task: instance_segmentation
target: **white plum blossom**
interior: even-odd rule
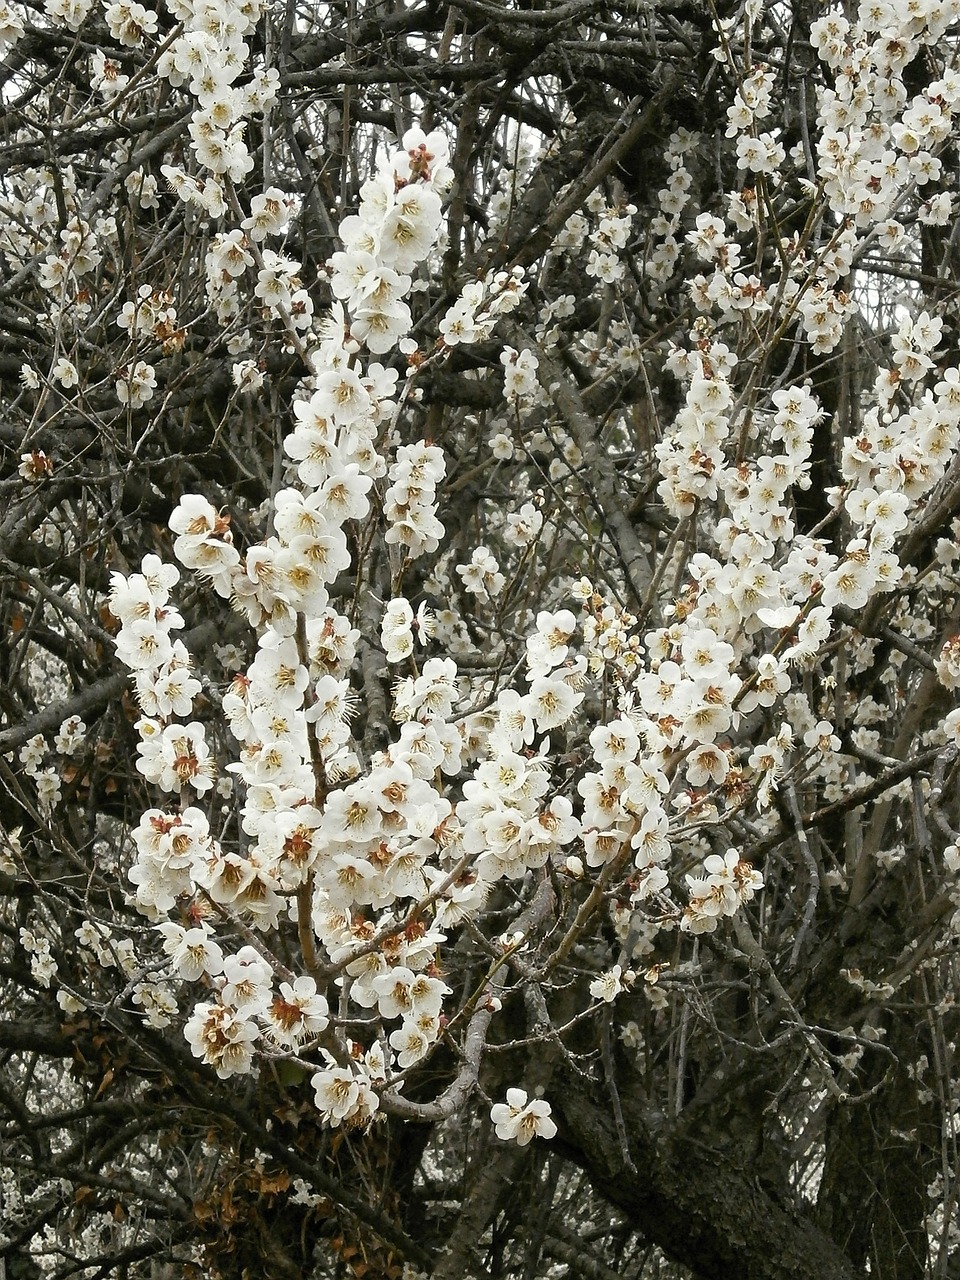
[[[216,1003],[198,1003],[184,1029],[185,1036],[193,1054],[215,1068],[218,1076],[222,1079],[248,1074],[252,1070],[254,1046],[259,1037],[259,1031],[255,1024],[244,1017],[236,1009]]]
[[[77,386],[79,381],[79,373],[74,363],[65,357],[61,357],[56,362],[51,371],[51,377],[57,381],[65,389],[71,389]]]
[[[316,981],[311,977],[305,975],[296,978],[292,983],[282,981],[279,991],[262,1015],[267,1036],[281,1047],[296,1048],[306,1039],[324,1031],[328,1024],[328,1007],[326,999],[317,989]]]
[[[482,546],[474,549],[469,564],[457,565],[457,572],[462,579],[465,589],[474,595],[491,598],[495,598],[504,586],[506,579],[500,571],[498,563],[489,548]]]
[[[117,396],[121,404],[129,405],[131,409],[139,408],[152,399],[157,383],[155,371],[152,366],[141,360],[123,369],[116,385]]]
[[[535,1136],[548,1140],[556,1135],[557,1127],[551,1116],[551,1108],[549,1103],[541,1099],[528,1100],[528,1094],[522,1089],[512,1088],[506,1092],[506,1102],[495,1104],[491,1109],[490,1115],[498,1138],[505,1141],[515,1141],[521,1146],[527,1146]]]
[[[617,964],[614,968],[601,975],[590,983],[589,990],[592,997],[605,1003],[613,1003],[617,996],[632,985],[635,976],[632,970],[624,970]]]
[[[359,1070],[355,1071],[344,1067],[331,1066],[316,1072],[311,1079],[317,1108],[321,1116],[334,1129],[342,1124],[361,1127],[371,1120],[379,1107],[379,1100],[367,1075]]]
[[[197,981],[205,974],[215,977],[223,971],[223,953],[221,948],[213,939],[213,931],[204,921],[198,926],[187,929],[173,922],[165,921],[156,926],[163,937],[163,949],[170,957],[172,965],[181,978],[191,981]]]

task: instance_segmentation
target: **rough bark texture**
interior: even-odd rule
[[[599,1191],[641,1232],[704,1280],[728,1280],[734,1276],[747,1280],[853,1280],[864,1272],[812,1221],[765,1193],[749,1168],[740,1167],[692,1134],[677,1135],[664,1118],[647,1114],[631,1099],[622,1100],[631,1167],[618,1137],[611,1100],[596,1087],[569,1074],[555,1100],[564,1122],[562,1133],[570,1158],[584,1168]]]

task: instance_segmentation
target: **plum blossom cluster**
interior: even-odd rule
[[[185,1034],[193,1055],[215,1068],[220,1079],[252,1072],[254,1050],[259,1042],[278,1050],[297,1051],[308,1041],[314,1040],[328,1027],[328,1005],[312,977],[304,976],[281,982],[275,993],[272,966],[251,946],[242,947],[235,955],[224,956],[203,930],[164,925],[164,948],[170,956],[172,964],[186,976],[209,974],[218,995],[214,1001],[197,1003],[186,1025]]]
[[[630,236],[632,220],[637,211],[636,205],[628,204],[621,208],[605,207],[598,209],[598,225],[589,234],[590,251],[585,266],[586,273],[606,284],[612,284],[623,279],[627,269],[620,254],[626,247]]]
[[[58,963],[52,952],[50,939],[45,933],[34,928],[24,926],[19,929],[19,943],[28,956],[31,973],[34,979],[43,987],[49,987],[58,973]]]
[[[185,86],[196,102],[189,126],[190,146],[198,164],[211,175],[201,184],[173,166],[164,166],[163,172],[179,195],[200,207],[211,216],[218,218],[223,210],[222,180],[240,181],[254,166],[244,140],[244,119],[261,112],[276,93],[276,76],[256,68],[251,82],[241,89],[235,83],[246,68],[250,52],[244,37],[252,32],[262,12],[258,0],[246,0],[241,4],[216,4],[206,0],[177,0],[173,10],[183,29],[160,55],[157,72],[175,87]]]
[[[25,28],[23,19],[16,6],[6,0],[0,6],[0,55],[4,55],[8,49],[12,48],[24,34]]]
[[[535,373],[538,367],[538,360],[534,353],[528,349],[519,352],[510,347],[506,347],[501,355],[501,363],[504,367],[504,393],[507,400],[511,405],[518,405],[531,400],[540,387]]]
[[[61,798],[62,767],[45,763],[49,755],[48,741],[41,733],[30,737],[20,749],[18,756],[24,775],[32,779],[35,787],[39,809],[44,816],[49,816]],[[62,722],[54,738],[54,751],[62,758],[70,757],[81,751],[85,744],[86,726],[79,716],[71,716]]]
[[[587,578],[582,578],[576,586],[575,593],[583,608],[582,628],[589,669],[594,675],[604,672],[611,674],[619,684],[628,684],[641,664],[640,640],[635,631],[637,620],[636,616],[612,601],[607,601]]]
[[[193,175],[180,165],[162,164],[161,171],[175,194],[205,217],[219,221],[229,213],[228,187],[243,180],[255,164],[244,139],[248,120],[268,111],[276,96],[280,76],[276,70],[254,65],[252,77],[240,87],[236,82],[248,68],[250,49],[247,40],[262,15],[258,0],[224,4],[203,0],[177,0],[174,11],[182,27],[160,56],[156,69],[172,86],[185,88],[196,103],[189,124],[190,148],[201,175]],[[270,187],[252,197],[250,211],[235,230],[217,232],[205,256],[207,298],[223,326],[232,322],[240,312],[240,279],[255,262],[259,269],[253,295],[268,309],[284,312],[295,325],[309,327],[313,311],[312,299],[299,282],[300,264],[271,249],[257,247],[268,237],[283,234],[292,211],[292,202],[283,191]]]
[[[393,349],[408,332],[413,321],[405,297],[411,287],[411,273],[428,255],[439,235],[442,196],[452,180],[446,140],[440,133],[412,129],[403,136],[401,149],[362,186],[359,211],[341,221],[339,233],[344,248],[332,256],[328,265],[331,289],[345,309],[339,313],[354,342],[379,355]]]
[[[217,998],[196,1004],[185,1032],[194,1052],[224,1077],[253,1070],[256,1052],[303,1052],[311,1044],[322,1060],[313,1079],[318,1108],[329,1123],[363,1124],[377,1109],[376,1085],[422,1058],[438,1040],[446,985],[436,972],[439,931],[402,924],[409,907],[443,882],[436,920],[483,901],[471,882],[449,874],[457,840],[439,836],[453,809],[437,789],[437,775],[461,771],[463,738],[451,720],[459,691],[454,663],[434,658],[395,691],[399,739],[362,769],[349,730],[355,701],[348,680],[359,633],[330,607],[328,585],[351,564],[345,528],[369,517],[371,485],[387,473],[386,535],[411,557],[436,548],[443,531],[433,514],[436,486],[445,474],[441,450],[424,444],[400,447],[389,469],[375,444],[394,411],[395,370],[359,362],[359,345],[378,355],[407,331],[409,273],[429,251],[439,231],[440,192],[448,179],[443,138],[412,131],[363,192],[360,213],[344,221],[345,252],[331,261],[335,323],[324,324],[310,358],[309,395],[294,404],[295,428],[283,444],[302,487],[281,489],[272,503],[272,534],[261,543],[236,547],[228,518],[198,495],[184,495],[170,520],[176,558],[242,612],[258,633],[257,653],[245,672],[235,677],[221,705],[240,752],[226,772],[238,786],[244,853],[221,846],[197,805],[147,811],[133,835],[137,856],[130,873],[136,905],[160,927],[171,966],[182,981],[212,984]],[[164,790],[200,796],[213,785],[213,771],[200,724],[166,723],[173,715],[186,715],[199,688],[172,633],[183,625],[167,598],[178,571],[149,561],[140,575],[115,579],[110,606],[121,622],[117,653],[135,670],[146,717],[139,722],[141,771]],[[345,997],[386,1023],[386,1057],[340,1037],[318,1042],[328,1023],[326,995],[312,978],[286,974],[249,944],[230,956],[213,935],[210,912],[268,935],[288,919],[339,967]],[[389,657],[398,658],[415,624],[425,639],[431,623],[399,600],[389,602],[383,630]],[[250,245],[274,227],[269,200],[242,237],[229,232],[214,251],[233,253],[238,277],[251,263]],[[163,919],[185,899],[194,902],[201,920],[190,928]],[[364,947],[372,929],[388,935],[379,948]]]
[[[730,740],[742,706],[752,694],[770,705],[791,683],[778,672],[768,675],[772,685],[754,693],[761,681],[745,684],[734,670],[738,660],[735,648],[706,625],[694,625],[689,628],[672,627],[649,633],[644,641],[651,668],[634,674],[630,694],[620,699],[628,709],[635,697],[637,706],[589,733],[593,767],[576,785],[583,802],[582,841],[586,866],[595,869],[632,860],[630,908],[625,944],[628,958],[649,951],[659,928],[676,923],[686,932],[713,931],[721,918],[735,914],[762,886],[762,877],[735,852],[706,857],[703,877],[687,876],[687,902],[678,906],[671,895],[669,874],[673,860],[689,840],[688,825],[717,810],[708,795],[727,796],[731,776],[739,773],[730,755]],[[591,989],[598,999],[613,1000],[628,979],[615,974],[597,980]],[[767,765],[773,786],[783,761],[782,751]],[[577,857],[567,860],[568,871],[577,876],[584,874]],[[688,789],[677,792],[674,783],[680,767]],[[735,802],[738,790],[728,792]]]
[[[951,690],[960,688],[960,636],[955,635],[948,638],[943,644],[936,661],[936,671],[941,684],[946,688]]]
[[[852,215],[862,227],[872,224],[893,244],[903,235],[903,225],[896,220],[905,189],[921,188],[938,177],[942,166],[936,154],[950,130],[951,116],[956,108],[958,86],[953,73],[932,82],[923,92],[910,96],[902,75],[922,47],[938,43],[951,19],[943,7],[926,3],[904,18],[895,35],[883,6],[862,6],[854,23],[842,14],[828,13],[811,25],[811,38],[823,62],[836,71],[835,88],[820,91],[820,112],[825,128],[820,148],[831,160],[825,166],[829,195],[836,208]],[[933,221],[950,215],[950,199],[921,202],[921,217]],[[874,72],[873,79],[863,76],[864,69]]]
[[[769,66],[761,65],[753,68],[739,83],[733,105],[728,109],[726,137],[737,139],[736,152],[739,168],[751,174],[774,174],[785,161],[786,154],[777,129],[764,129],[763,122],[773,113],[772,94],[775,81],[774,74]]]
[[[478,343],[491,336],[498,319],[516,309],[529,288],[522,265],[508,271],[495,272],[492,277],[469,281],[463,288],[458,298],[438,324],[439,332],[445,348]]]
[[[896,337],[892,367],[879,369],[875,383],[877,406],[865,414],[858,435],[845,438],[841,471],[846,482],[845,507],[861,536],[847,546],[847,561],[870,566],[862,571],[859,597],[865,602],[874,589],[891,590],[900,581],[901,571],[894,549],[899,539],[906,536],[912,515],[942,479],[960,439],[960,382],[956,368],[946,368],[931,389],[919,383],[933,367],[932,354],[941,341],[942,325],[940,318],[921,313],[914,321],[902,324]],[[918,389],[909,400],[903,393],[912,384]],[[871,571],[877,580],[876,587],[865,578]],[[825,588],[824,604],[831,602]],[[843,601],[858,607],[854,599]]]
[[[903,392],[927,372],[942,329],[937,318],[922,315],[898,332],[893,370],[879,370],[874,391],[878,407],[865,412],[858,435],[844,441],[842,470],[845,487],[832,495],[854,525],[854,535],[839,554],[821,540],[797,533],[790,494],[808,487],[812,436],[823,411],[808,387],[774,390],[767,410],[754,411],[754,426],[766,447],[755,459],[728,463],[735,355],[703,326],[694,326],[690,351],[674,351],[669,365],[687,387],[684,406],[657,449],[662,477],[658,492],[679,518],[722,496],[727,513],[715,526],[716,556],[702,549],[689,560],[690,580],[677,607],[678,626],[663,629],[658,644],[647,643],[652,675],[668,677],[664,690],[685,688],[674,669],[677,645],[696,645],[696,632],[705,626],[720,645],[729,644],[729,691],[711,681],[707,709],[693,713],[710,736],[685,757],[688,782],[702,785],[701,765],[715,785],[723,785],[731,766],[723,739],[752,708],[773,705],[791,689],[791,669],[805,664],[828,638],[837,606],[858,610],[879,594],[895,589],[903,576],[895,547],[907,532],[912,512],[944,475],[944,465],[958,442],[957,393],[952,371],[911,401]],[[668,692],[666,704],[645,674],[636,683],[643,707],[651,707],[691,745],[698,732],[684,705]],[[750,768],[762,766],[765,777],[758,794],[766,803],[783,763],[783,744],[771,739],[750,757]],[[766,630],[781,637],[774,651],[753,658],[747,672],[739,668],[748,651],[746,636],[758,637]],[[696,236],[715,248],[722,233],[701,216]],[[898,374],[898,368],[912,369],[916,363],[918,379]],[[802,734],[809,726],[803,718],[793,726]],[[895,401],[885,389],[899,388]]]
[[[126,989],[144,1021],[150,1027],[161,1029],[169,1025],[178,1013],[178,1004],[175,991],[162,972],[164,964],[151,961],[144,963],[132,937],[117,937],[109,924],[102,920],[85,919],[74,934],[84,960],[88,966],[97,965],[104,969],[117,969],[126,979]],[[58,1004],[65,1013],[74,1014],[90,1006],[89,998],[78,994],[67,986],[62,986],[57,995]]]
[[[528,870],[537,870],[556,857],[580,833],[580,824],[567,797],[550,794],[550,769],[547,759],[531,750],[539,737],[570,722],[581,702],[585,661],[571,658],[570,642],[576,627],[575,617],[568,609],[553,613],[541,610],[536,619],[536,630],[527,640],[528,692],[503,689],[485,718],[486,723],[477,746],[479,758],[472,777],[463,783],[463,799],[454,809],[460,830],[459,848],[476,860],[477,871],[484,882],[522,878]]]
[[[116,385],[117,396],[120,403],[134,409],[140,408],[152,398],[157,385],[155,368],[141,359],[123,367]]]
[[[621,965],[617,965],[603,973],[591,982],[589,988],[590,995],[596,1000],[611,1005],[621,993],[631,988],[637,976],[632,969],[624,970]]]
[[[648,246],[644,266],[645,272],[652,280],[662,283],[668,281],[679,259],[681,250],[678,236],[684,212],[690,200],[693,179],[686,165],[686,156],[695,151],[699,143],[699,135],[681,128],[671,134],[666,143],[664,158],[670,170],[670,175],[665,186],[658,193],[660,212],[650,223],[651,242]]]
[[[795,165],[807,171],[806,192],[820,202],[810,219],[819,229],[812,243],[802,244],[797,236],[781,241],[783,275],[775,285],[741,269],[742,249],[722,219],[709,212],[697,216],[697,228],[686,237],[699,258],[713,265],[712,275],[697,275],[690,284],[695,303],[706,314],[719,314],[727,322],[748,314],[763,323],[775,295],[780,313],[798,322],[817,355],[834,350],[857,303],[843,288],[854,264],[874,238],[888,251],[905,247],[911,218],[934,225],[950,219],[951,195],[940,190],[928,196],[924,188],[935,187],[943,170],[939,153],[951,129],[958,102],[958,82],[952,71],[912,96],[904,83],[904,70],[925,46],[940,40],[947,20],[940,6],[924,5],[894,18],[889,6],[863,6],[856,21],[832,11],[813,22],[810,37],[821,59],[831,70],[830,86],[818,88],[819,133],[814,144],[799,145],[790,156]],[[769,66],[744,61],[733,101],[727,112],[727,137],[735,138],[739,165],[751,182],[760,174],[770,192],[794,175],[777,128],[769,128],[775,77]],[[757,222],[757,195],[751,186],[728,195],[727,218],[739,233],[750,232]],[[735,66],[741,54],[729,43],[725,20],[718,25],[724,38],[721,54]]]
[[[544,526],[544,516],[533,502],[524,502],[518,510],[508,513],[505,518],[502,536],[505,542],[513,548],[522,549],[528,547],[536,541]]]
[[[469,563],[456,566],[456,571],[461,578],[466,591],[479,597],[495,600],[506,583],[505,575],[501,572],[499,563],[491,550],[486,546],[479,546],[473,549]]]
[[[140,739],[137,766],[146,779],[165,791],[180,794],[186,787],[201,795],[213,786],[215,769],[202,724],[194,721],[184,725],[173,718],[190,715],[201,684],[192,674],[192,663],[184,643],[172,633],[183,628],[183,617],[170,601],[170,590],[179,580],[179,572],[152,554],[144,557],[140,573],[128,576],[112,574],[109,610],[121,625],[116,637],[117,654],[123,663],[133,671],[138,699],[145,716],[137,724]]]
[[[39,808],[44,815],[49,815],[61,796],[61,783],[58,770],[51,766],[43,766],[48,753],[48,743],[41,733],[30,738],[19,751],[19,760],[25,775],[33,780],[36,790]]]
[[[843,750],[832,723],[798,677],[831,636],[838,610],[861,608],[902,581],[897,549],[912,514],[940,480],[957,442],[959,391],[950,370],[930,388],[942,326],[929,314],[903,325],[843,457],[842,486],[830,495],[847,540],[798,533],[794,496],[809,487],[814,434],[824,410],[809,385],[773,385],[746,404],[740,391],[754,336],[779,306],[820,352],[830,351],[851,303],[841,288],[859,244],[852,214],[816,250],[781,244],[784,279],[776,296],[743,268],[757,213],[755,193],[731,192],[724,215],[685,216],[693,184],[684,162],[698,140],[678,132],[667,147],[671,173],[646,261],[647,276],[665,283],[685,247],[705,268],[689,290],[700,316],[665,361],[680,387],[680,407],[653,445],[661,504],[680,524],[712,509],[692,549],[672,544],[664,569],[676,587],[652,621],[585,580],[572,593],[583,609],[538,608],[524,624],[525,673],[499,684],[472,677],[463,661],[417,654],[416,645],[456,630],[452,609],[431,617],[398,592],[411,561],[441,550],[437,498],[447,465],[437,444],[401,442],[399,413],[424,362],[492,334],[496,319],[519,304],[527,279],[517,272],[471,282],[441,321],[434,355],[416,352],[408,295],[440,236],[441,198],[451,176],[444,138],[412,129],[366,184],[325,272],[334,300],[328,317],[316,321],[295,263],[263,246],[286,228],[292,203],[275,187],[254,198],[240,225],[210,238],[207,294],[223,323],[234,318],[248,272],[254,298],[284,325],[310,370],[293,405],[294,428],[282,443],[288,465],[260,541],[236,542],[229,517],[199,495],[184,495],[170,520],[176,558],[237,608],[256,631],[256,656],[232,680],[221,707],[237,746],[225,780],[234,786],[241,840],[218,839],[195,800],[213,788],[213,762],[191,710],[199,688],[174,632],[182,627],[160,562],[113,586],[118,652],[135,672],[142,705],[140,770],[181,805],[149,810],[134,833],[133,900],[160,930],[170,969],[181,982],[204,984],[186,1027],[193,1053],[225,1076],[251,1072],[262,1054],[290,1054],[309,1064],[316,1106],[329,1125],[364,1125],[389,1104],[401,1074],[434,1053],[450,1010],[442,947],[447,931],[503,890],[532,885],[551,868],[578,880],[619,883],[615,919],[627,958],[650,951],[661,927],[710,933],[752,901],[763,879],[737,849],[719,854],[703,831],[752,804],[764,824],[778,788],[814,774],[829,789],[843,785]],[[370,611],[388,665],[402,663],[378,741],[355,732],[354,657],[369,665],[375,645],[334,607],[361,547],[382,536],[395,595]],[[512,548],[528,547],[544,523],[533,501],[480,545],[450,551],[449,560],[479,618],[504,608]],[[744,171],[770,177],[783,160],[778,136],[761,132],[771,112],[771,72],[756,66],[742,76],[728,118]],[[594,199],[593,272],[614,284],[630,234],[631,214]],[[540,411],[543,351],[503,349],[506,401]],[[514,1089],[492,1117],[501,1138],[552,1136],[548,1109]],[[130,338],[156,330],[152,294],[123,308]],[[566,734],[588,742],[558,788],[550,757]],[[570,438],[543,469],[558,489],[584,455]],[[270,949],[278,930],[297,941],[310,978],[287,969]],[[593,997],[611,1002],[634,978],[621,964],[593,980]],[[493,461],[512,463],[516,444],[494,423]],[[414,375],[402,393],[388,354],[400,346]],[[572,310],[566,294],[541,317],[545,333]],[[210,184],[231,178],[194,148]],[[640,367],[636,349],[623,363],[596,352],[616,372]],[[605,712],[598,715],[586,682],[602,683]],[[230,955],[220,922],[248,943]],[[173,175],[189,198],[201,198],[195,179]],[[579,224],[572,219],[554,248],[573,243]],[[232,125],[211,124],[230,144]]]
[[[809,456],[821,408],[808,386],[774,389],[768,407],[753,410],[752,431],[762,440],[757,456],[730,463],[727,442],[739,434],[733,385],[738,358],[707,323],[694,325],[688,351],[674,350],[668,364],[686,389],[685,403],[658,447],[661,497],[680,520],[722,498],[725,515],[714,524],[715,553],[701,548],[687,560],[687,581],[661,627],[638,640],[627,617],[586,582],[580,585],[592,669],[617,674],[623,718],[590,735],[599,770],[580,779],[586,865],[603,866],[632,847],[638,876],[631,906],[654,902],[665,920],[671,912],[667,868],[671,853],[688,843],[687,824],[741,805],[750,793],[762,813],[791,768],[819,773],[827,796],[841,795],[845,756],[838,736],[795,687],[795,672],[805,668],[831,634],[837,608],[859,610],[903,579],[896,546],[907,534],[912,513],[941,480],[958,440],[956,371],[948,369],[928,386],[942,329],[938,318],[924,314],[902,323],[894,341],[892,367],[877,373],[874,402],[843,449],[843,487],[830,496],[853,524],[853,535],[839,553],[817,537],[798,534],[790,492],[809,487]],[[688,901],[679,914],[680,928],[691,933],[710,931],[752,897],[762,881],[735,850],[724,858],[709,854],[701,874],[687,876]],[[688,240],[703,260],[736,262],[737,254],[719,220],[701,214]],[[734,748],[744,724],[755,725],[757,711],[783,705],[788,719],[775,734],[745,750]],[[948,639],[936,664],[942,681],[952,688],[960,668]],[[648,918],[633,930],[634,948],[648,945],[658,926]],[[662,779],[635,793],[636,769],[650,767]],[[671,779],[681,772],[689,789],[677,794]],[[866,724],[868,707],[857,713]]]
[[[149,337],[162,343],[169,343],[175,338],[179,339],[180,333],[177,327],[177,311],[170,291],[157,289],[143,284],[137,291],[134,299],[124,303],[115,323],[133,339],[139,337]]]
[[[721,855],[711,855],[704,860],[702,877],[687,876],[689,901],[681,921],[681,929],[695,934],[714,932],[721,918],[736,914],[742,904],[750,901],[763,884],[762,875],[748,862],[741,858],[739,851],[732,849]]]
[[[138,290],[134,299],[125,302],[116,319],[116,324],[128,334],[132,346],[139,340],[150,339],[152,345],[160,342],[163,355],[182,349],[185,331],[178,324],[177,310],[170,291],[143,285]],[[158,382],[155,366],[142,359],[133,359],[121,366],[115,387],[119,402],[136,410],[153,398]],[[155,184],[151,175],[140,175],[140,199],[144,198],[144,186],[148,178]]]
[[[741,263],[741,248],[737,239],[729,234],[727,224],[720,218],[707,213],[697,215],[695,230],[688,233],[686,239],[698,259],[713,267],[711,275],[697,274],[690,281],[690,290],[695,304],[700,311],[708,314],[718,312],[725,321],[735,321],[742,316],[751,316],[760,321],[770,312],[766,286],[755,273],[737,270]],[[749,230],[753,223],[740,196],[739,202],[731,211],[731,218],[740,230],[744,223]]]
[[[376,1044],[366,1052],[355,1042],[350,1042],[353,1050],[349,1065],[339,1066],[330,1054],[324,1056],[328,1064],[315,1073],[311,1079],[317,1110],[325,1122],[333,1129],[345,1124],[355,1127],[366,1126],[379,1110],[379,1098],[374,1086],[384,1082],[384,1059],[380,1046]]]
[[[436,516],[436,491],[445,474],[445,464],[442,451],[438,447],[422,443],[412,446],[400,446],[388,473],[391,483],[384,496],[384,513],[389,525],[385,535],[386,544],[401,546],[410,560],[437,551],[444,528]]]
[[[388,662],[397,663],[411,656],[414,651],[414,636],[423,646],[435,631],[435,618],[423,602],[415,612],[404,597],[395,597],[387,603],[381,626],[381,643]]]
[[[32,212],[36,220],[30,235],[8,228],[3,236],[16,259],[32,260],[43,244],[48,250],[36,269],[38,283],[48,296],[48,314],[53,321],[63,317],[65,337],[71,335],[78,320],[82,321],[90,310],[91,293],[88,278],[103,261],[104,249],[116,241],[116,220],[110,215],[99,215],[91,222],[81,214],[81,200],[75,173],[68,167],[58,178],[62,184],[58,188],[48,170],[35,171],[24,176],[24,183],[34,183],[31,198],[15,204],[17,211],[24,207]],[[81,372],[73,358],[57,352],[49,367],[48,376],[67,390],[78,387]],[[57,230],[55,187],[61,191],[69,215],[65,226]]]

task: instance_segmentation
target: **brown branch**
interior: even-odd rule
[[[601,145],[599,158],[585,174],[571,182],[560,198],[551,201],[545,219],[538,208],[531,210],[532,221],[522,217],[507,241],[494,255],[487,269],[496,270],[504,267],[529,266],[542,256],[570,217],[580,210],[586,200],[627,156],[645,134],[660,122],[665,104],[676,93],[677,79],[669,74],[663,84],[637,114],[641,104],[639,98],[632,100]]]
[[[825,806],[802,818],[803,830],[808,831],[827,825],[835,819],[877,798],[900,782],[921,772],[936,760],[941,753],[942,748],[934,748],[899,764],[868,784],[847,793],[842,799]],[[759,858],[785,841],[791,833],[781,829],[751,845],[746,852],[750,859]]]
[[[23,723],[0,731],[0,756],[16,749],[37,734],[44,734],[57,730],[64,720],[74,715],[82,717],[103,711],[110,703],[119,701],[128,685],[131,676],[126,672],[119,672],[103,678],[80,692],[39,712]],[[211,620],[183,634],[183,639],[188,649],[195,645],[201,647],[220,634],[221,628]]]
[[[8,1050],[15,1053],[37,1053],[52,1057],[67,1058],[74,1056],[71,1042],[59,1031],[48,1025],[5,1020],[0,1022],[0,1049]]]

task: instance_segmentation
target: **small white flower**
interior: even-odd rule
[[[17,470],[19,475],[34,484],[48,476],[54,474],[54,465],[41,449],[35,449],[30,453],[20,453],[20,464]]]
[[[556,1135],[557,1127],[550,1117],[551,1108],[549,1103],[541,1099],[527,1100],[527,1093],[520,1089],[507,1089],[506,1103],[495,1104],[491,1109],[491,1119],[495,1126],[497,1137],[504,1141],[514,1140],[521,1146],[528,1145],[535,1136],[549,1139]]]
[[[116,385],[116,393],[121,404],[128,404],[132,408],[138,408],[152,398],[157,382],[154,368],[143,361],[137,361],[133,366],[124,366]]]
[[[79,378],[76,366],[68,359],[62,357],[55,362],[50,376],[66,389],[72,388],[78,384]]]
[[[77,752],[83,745],[87,727],[79,716],[71,716],[62,722],[54,741],[55,748],[60,754],[71,755]]]
[[[591,983],[589,989],[591,995],[595,1000],[599,1000],[609,1004],[613,1002],[620,993],[632,985],[635,976],[632,970],[623,971],[622,966],[617,965],[612,969],[602,974]]]
[[[249,359],[232,364],[232,379],[235,387],[242,392],[251,393],[262,388],[264,381],[263,374],[255,360]]]
[[[388,602],[381,625],[381,640],[388,663],[397,663],[410,656],[413,651],[413,634],[412,630],[414,619],[413,611],[407,600],[402,597],[398,597]]]
[[[513,443],[509,436],[502,432],[498,432],[491,437],[488,442],[494,458],[500,461],[506,461],[511,459],[514,454],[514,448]]]
[[[57,992],[57,1001],[60,1008],[65,1014],[70,1015],[81,1012],[86,1007],[81,999],[65,989],[62,989]]]
[[[825,755],[830,754],[831,751],[839,751],[841,746],[841,739],[833,732],[833,726],[827,721],[821,720],[812,728],[806,731],[803,736],[804,743],[808,748],[815,749]]]

